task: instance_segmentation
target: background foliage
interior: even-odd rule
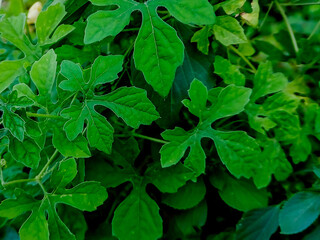
[[[319,159],[320,121],[319,93],[320,31],[320,1],[306,0],[285,1],[243,0],[150,0],[146,1],[122,0],[51,0],[39,2],[26,0],[0,1],[0,99],[1,121],[0,137],[1,171],[0,235],[2,239],[42,240],[99,239],[199,239],[218,240],[319,239],[320,189],[320,163]]]

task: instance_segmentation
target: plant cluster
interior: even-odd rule
[[[2,0],[0,12],[0,157],[0,232],[2,239],[40,240],[105,239],[136,240],[178,239],[238,240],[298,239],[311,240],[320,238],[319,216],[320,212],[320,108],[319,104],[320,54],[320,4],[314,0],[275,1],[259,0],[139,0],[50,0],[39,2],[32,0]]]

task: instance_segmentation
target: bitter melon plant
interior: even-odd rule
[[[320,212],[320,108],[319,104],[320,54],[320,3],[314,0],[138,0],[1,0],[0,7],[0,238],[7,240],[97,240],[102,239],[139,240],[174,239],[240,240],[298,239],[311,240],[320,238],[319,216]]]

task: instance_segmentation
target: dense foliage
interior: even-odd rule
[[[40,240],[105,239],[136,240],[176,239],[241,240],[296,239],[312,240],[320,238],[320,108],[319,104],[320,54],[320,3],[313,0],[275,1],[259,0],[139,0],[51,0],[38,2],[31,0],[2,0],[0,14],[0,102],[1,118],[0,141],[0,199],[0,232],[2,239]]]

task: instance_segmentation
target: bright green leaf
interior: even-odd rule
[[[142,187],[145,186],[137,186],[137,189],[134,188],[130,194],[117,208],[114,213],[112,224],[112,228],[113,234],[120,239],[125,240],[142,240],[157,239],[162,236],[162,221],[161,217],[159,213],[159,208],[155,201],[151,199]]]
[[[51,95],[51,91],[55,80],[57,64],[56,58],[58,58],[52,49],[42,56],[40,60],[34,63],[30,72],[30,75],[33,81],[37,87],[40,95],[43,96],[49,96]]]
[[[213,27],[215,38],[224,45],[227,46],[235,44],[247,43],[247,38],[244,33],[243,29],[239,23],[235,18],[228,16],[220,16],[216,18],[216,22]]]
[[[102,205],[105,200],[107,199],[108,195],[104,187],[103,187],[97,182],[84,182],[71,189],[66,189],[57,191],[56,194],[51,194],[50,199],[55,203],[61,203],[66,204],[81,210],[82,211],[95,211],[98,206]]]
[[[19,233],[20,237],[21,240],[49,240],[49,235],[48,224],[46,220],[45,212],[40,210],[34,210],[31,215],[27,220],[22,226],[20,229]]]
[[[0,80],[0,93],[2,92],[10,86],[16,78],[24,74],[26,71],[23,66],[23,60],[19,60],[15,61],[1,61],[0,64],[0,73],[1,71]]]
[[[177,67],[182,65],[184,57],[184,47],[182,42],[178,37],[176,31],[169,25],[162,21],[156,12],[156,8],[152,8],[147,5],[141,8],[143,15],[143,20],[142,25],[135,43],[134,58],[137,69],[142,71],[147,82],[162,96],[167,96],[173,83]]]
[[[247,13],[245,12],[240,14],[241,18],[250,26],[255,27],[257,27],[259,22],[259,14],[260,10],[259,1],[257,0],[252,0],[252,4],[251,2],[252,7],[252,11],[251,13]]]
[[[33,168],[37,168],[39,164],[40,160],[40,152],[41,150],[37,144],[30,138],[25,137],[23,142],[21,142],[15,138],[10,138],[9,150],[13,157],[16,161],[21,163],[28,167]]]
[[[138,88],[132,87],[122,87],[106,95],[100,96],[95,96],[92,100],[88,101],[89,105],[91,104],[96,105],[101,105],[106,107],[112,110],[117,116],[122,118],[128,125],[134,128],[138,128],[142,124],[148,125],[160,117],[156,111],[153,105],[147,97],[146,91]]]
[[[217,56],[215,57],[214,68],[214,72],[222,78],[226,84],[234,84],[237,86],[244,86],[245,84],[245,77],[240,71],[237,66],[233,65],[227,60],[219,56]]]
[[[81,91],[85,92],[83,88],[85,84],[85,82],[81,66],[70,61],[66,60],[61,63],[61,69],[60,71],[62,75],[68,79],[63,81],[58,86],[64,90],[74,92]]]
[[[212,5],[206,0],[199,0],[195,1],[185,0],[171,0],[169,1],[165,0],[161,0],[156,4],[163,5],[164,5],[175,18],[179,21],[185,24],[189,24],[206,25],[213,24],[215,21],[215,16]],[[193,11],[186,11],[186,9],[189,9]]]
[[[59,128],[55,128],[52,141],[54,146],[59,150],[59,152],[66,157],[85,158],[89,157],[91,156],[90,149],[89,151],[87,140],[81,135],[80,135],[72,141],[69,141],[64,132]]]
[[[130,21],[130,16],[132,12],[136,9],[138,3],[132,0],[128,1],[101,1],[91,0],[92,3],[96,5],[112,5],[117,4],[118,8],[113,11],[99,11],[89,16],[87,20],[88,24],[85,32],[85,36],[84,40],[85,44],[89,44],[103,39],[108,36],[115,36],[121,32]]]
[[[268,60],[268,62],[260,64],[254,78],[254,87],[252,91],[251,101],[255,101],[259,98],[264,96],[268,94],[278,92],[282,90],[286,87],[288,82],[286,77],[281,73],[273,73],[272,64]]]
[[[36,26],[37,34],[40,45],[46,45],[51,35],[66,14],[65,7],[60,3],[59,3],[49,7],[46,11],[41,12],[37,19]],[[57,34],[56,36],[53,36],[56,38]]]
[[[245,4],[246,0],[227,0],[223,2],[222,1],[221,6],[225,12],[229,15],[234,13]]]
[[[12,219],[26,212],[30,211],[34,208],[38,206],[39,206],[39,202],[34,199],[29,195],[20,190],[16,192],[17,198],[15,199],[7,199],[1,202],[0,207],[0,216],[4,218],[7,218]]]
[[[106,83],[111,82],[118,78],[118,73],[121,72],[122,68],[123,60],[123,56],[119,55],[111,55],[109,56],[99,56],[95,61],[92,66],[91,74],[90,79],[90,83],[92,83],[94,87],[95,86],[99,84],[103,84]]]
[[[61,162],[60,161],[59,167],[55,168],[52,174],[51,179],[51,184],[56,188],[63,188],[75,178],[77,174],[77,166],[76,162],[72,157],[71,159],[67,159]]]
[[[10,111],[7,108],[3,108],[3,123],[4,127],[8,129],[12,135],[22,142],[24,138],[25,125],[25,121],[17,114]]]

